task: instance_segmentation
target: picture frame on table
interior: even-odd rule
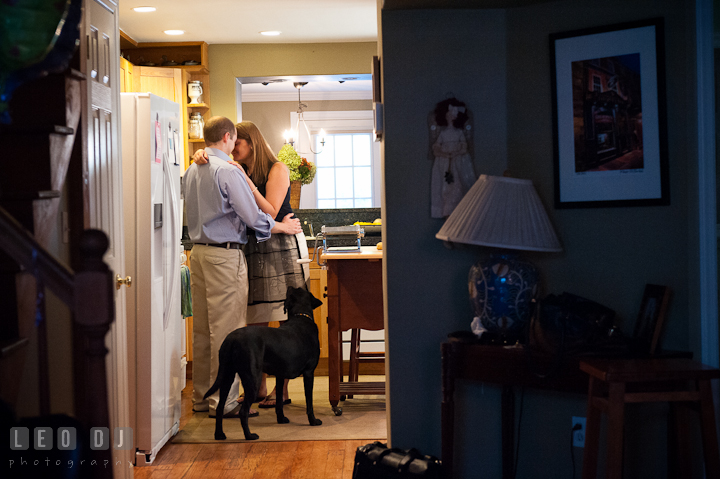
[[[636,350],[652,356],[657,349],[661,332],[667,314],[670,297],[670,287],[651,284],[646,284],[633,335],[633,342]]]
[[[664,59],[664,23],[662,17],[641,21],[560,33],[550,35],[553,111],[555,208],[576,208],[665,205],[670,204],[668,168]]]

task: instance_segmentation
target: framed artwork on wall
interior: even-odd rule
[[[668,287],[659,285],[646,284],[637,320],[635,326],[633,337],[634,346],[639,351],[653,356],[658,347],[660,336],[667,313],[671,292]]]
[[[670,201],[669,192],[665,95],[663,18],[554,34],[550,36],[553,108],[555,197],[555,208],[571,208],[668,205]]]

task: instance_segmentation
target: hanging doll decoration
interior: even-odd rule
[[[449,216],[460,201],[477,179],[473,166],[472,129],[472,116],[464,103],[452,97],[438,103],[434,111],[430,113],[428,119],[430,143],[430,158],[433,162],[431,178],[431,218],[443,218]]]

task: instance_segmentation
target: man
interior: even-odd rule
[[[258,208],[242,170],[228,163],[237,137],[235,125],[226,117],[213,117],[206,122],[204,133],[209,162],[202,165],[191,164],[182,179],[189,237],[194,244],[190,261],[193,308],[193,411],[208,411],[212,418],[217,412],[227,416],[236,415],[240,407],[236,400],[239,392],[239,382],[236,376],[226,404],[219,405],[219,391],[204,400],[203,396],[215,380],[218,370],[218,351],[227,334],[240,327],[246,326],[248,283],[246,264],[240,245],[247,242],[247,227],[254,228],[258,242],[269,239],[271,233],[297,234],[301,229],[300,222],[290,214],[278,223]]]

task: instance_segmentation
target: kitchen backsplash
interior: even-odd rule
[[[356,209],[304,209],[294,210],[295,214],[300,220],[306,237],[311,237],[320,232],[323,225],[328,226],[346,226],[351,225],[356,222],[365,222],[372,223],[377,219],[381,218],[381,208],[358,208]],[[361,245],[366,246],[375,245],[382,240],[381,235],[378,234],[373,236],[366,236],[361,239]],[[357,240],[341,240],[333,239],[329,246],[338,246],[355,245]],[[192,244],[187,236],[187,227],[184,225],[182,243],[185,249],[192,249]],[[312,250],[315,244],[315,240],[308,240],[308,247]],[[312,225],[312,233],[309,227]]]
[[[321,231],[322,226],[346,226],[351,225],[356,222],[367,222],[372,223],[377,219],[381,218],[381,208],[358,208],[356,209],[303,209],[295,210],[295,215],[300,219],[305,235],[309,237],[313,236]],[[381,241],[381,235],[374,236],[366,236],[361,239],[361,245],[375,245]],[[356,244],[356,241],[347,241],[333,240],[332,246],[342,246],[348,244]],[[308,240],[308,246],[312,248],[314,244],[314,240]],[[309,227],[312,225],[312,233]]]

